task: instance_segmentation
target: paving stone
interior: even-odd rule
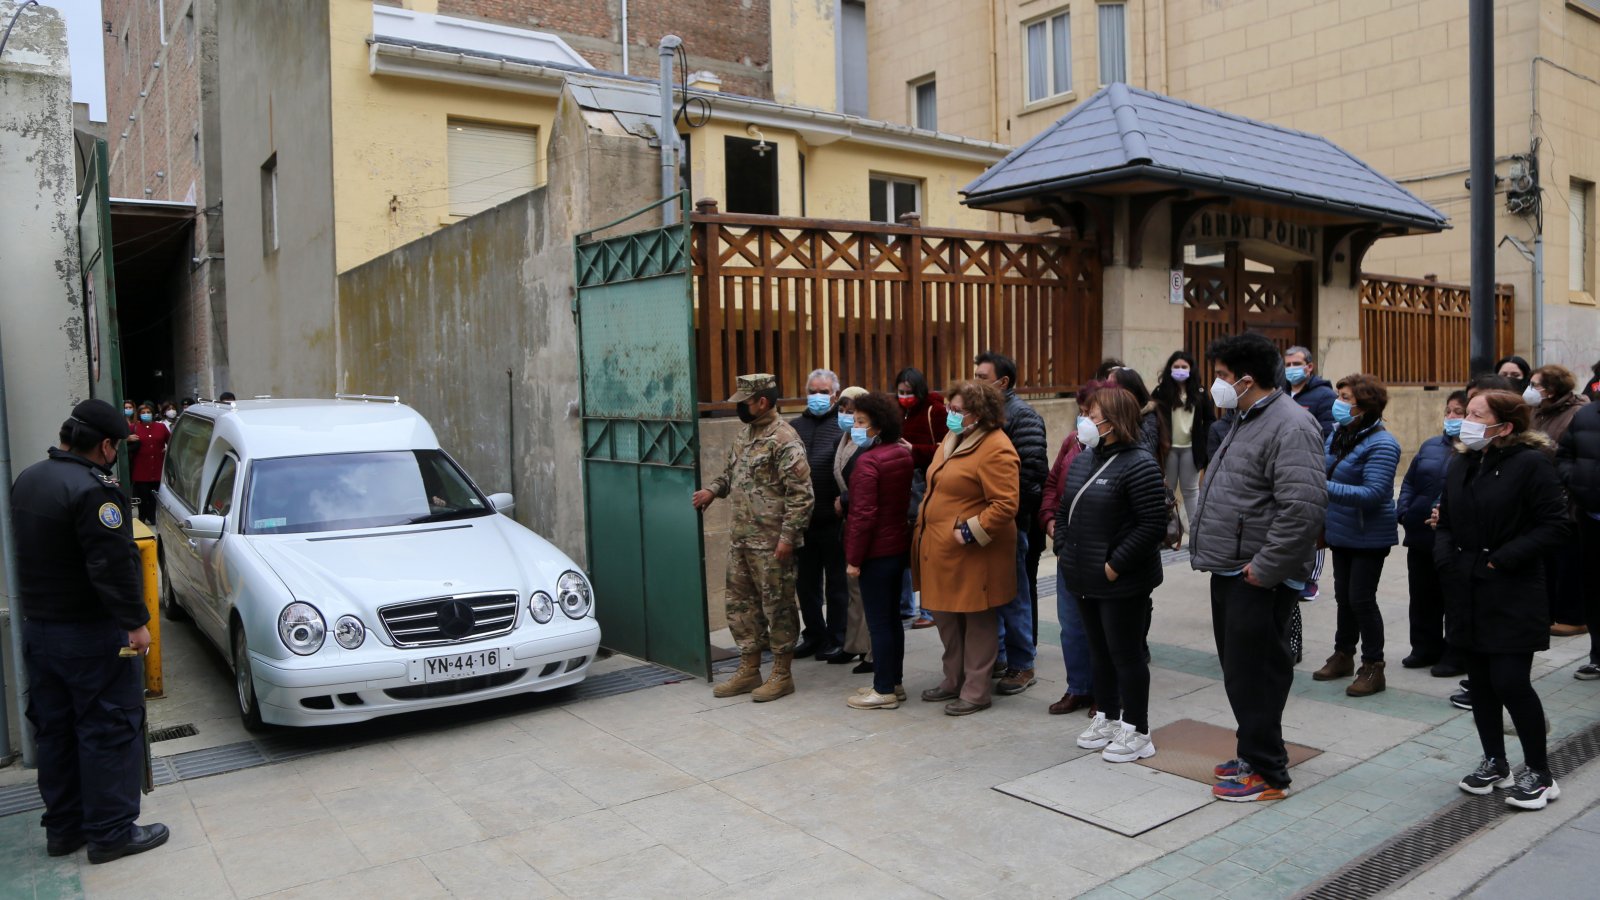
[[[1237,885],[1253,877],[1256,873],[1250,869],[1228,859],[1195,873],[1193,879],[1225,892]]]

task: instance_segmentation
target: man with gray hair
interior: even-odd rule
[[[790,422],[804,446],[810,467],[815,502],[803,543],[797,550],[797,591],[802,623],[801,641],[794,650],[797,658],[813,657],[819,660],[839,654],[843,646],[848,614],[848,594],[842,538],[842,524],[834,506],[840,492],[833,474],[833,459],[844,433],[837,420],[837,405],[841,386],[837,374],[823,367],[811,372],[807,380],[805,411]]]

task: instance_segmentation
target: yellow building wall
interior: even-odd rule
[[[836,61],[837,34],[835,18],[835,0],[769,0],[773,99],[780,104],[805,106],[835,112],[838,104]]]
[[[870,216],[869,178],[873,173],[920,179],[922,183],[922,222],[927,227],[985,229],[993,227],[992,214],[964,207],[959,202],[959,190],[982,173],[986,165],[930,158],[922,155],[840,142],[807,150],[807,216],[820,218],[864,220]]]
[[[875,0],[867,4],[868,76],[868,113],[871,118],[905,124],[912,123],[912,83],[933,75],[937,82],[938,130],[984,140],[997,140],[994,113],[992,26],[988,4],[966,0]]]
[[[546,182],[548,134],[554,119],[557,98],[474,88],[460,85],[370,75],[368,38],[372,30],[372,4],[358,0],[334,0],[330,9],[336,268],[341,273],[456,220],[449,216],[447,120],[454,117],[498,124],[536,127],[539,131],[538,185]]]

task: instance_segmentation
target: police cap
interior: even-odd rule
[[[72,420],[91,429],[106,438],[115,441],[123,440],[130,436],[129,427],[122,413],[102,399],[90,399],[77,404],[73,409],[71,416]]]

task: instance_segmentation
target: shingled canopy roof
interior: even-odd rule
[[[1359,222],[1383,225],[1389,234],[1435,232],[1450,227],[1445,215],[1326,138],[1202,107],[1116,82],[1098,92],[1045,131],[998,162],[962,191],[966,206],[1035,216],[1047,213],[1051,199],[1073,194],[1118,194],[1183,189],[1315,212],[1326,224]]]

